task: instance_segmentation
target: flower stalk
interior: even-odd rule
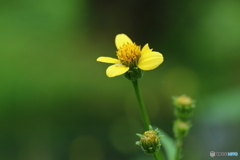
[[[132,81],[134,88],[137,99],[139,106],[140,111],[144,125],[145,130],[149,130],[150,122],[146,109],[146,108],[143,101],[138,85],[138,80],[133,80],[135,81]]]
[[[184,95],[177,97],[173,97],[173,104],[175,105],[175,109],[174,113],[177,119],[174,121],[173,130],[175,136],[176,142],[176,149],[175,156],[174,160],[179,160],[182,158],[181,151],[182,153],[182,148],[183,138],[187,136],[189,131],[192,126],[190,119],[193,113],[193,111],[195,107],[195,101],[193,100],[189,97],[185,95]]]
[[[180,160],[181,158],[182,144],[182,138],[177,138],[176,141],[176,147],[175,160]]]

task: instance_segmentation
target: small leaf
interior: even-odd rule
[[[139,133],[135,134],[140,138],[144,137],[143,136],[142,134],[137,134]]]

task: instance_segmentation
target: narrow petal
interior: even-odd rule
[[[145,54],[143,53],[151,52],[153,50],[151,49],[150,49],[148,44],[145,44],[141,51],[141,55]]]
[[[117,58],[105,57],[101,57],[97,58],[98,63],[99,62],[108,63],[120,63],[120,60],[116,59]]]
[[[129,70],[129,67],[127,67],[121,64],[115,64],[110,66],[109,66],[106,71],[107,76],[109,77],[113,77],[123,74]]]
[[[118,34],[117,36],[116,34],[115,40],[115,44],[117,49],[119,49],[123,44],[128,43],[134,43],[132,41],[127,35],[123,34]]]
[[[138,67],[143,70],[151,70],[157,68],[163,61],[163,57],[161,53],[157,52],[150,52],[146,53],[140,57],[138,64]]]

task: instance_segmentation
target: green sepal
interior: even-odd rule
[[[144,71],[137,67],[132,67],[134,68],[131,68],[124,74],[125,78],[129,79],[127,80],[135,81],[143,76],[143,73]]]

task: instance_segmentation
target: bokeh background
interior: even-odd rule
[[[192,0],[173,1],[161,0],[125,0],[104,0],[100,1],[88,0],[45,0],[33,1],[29,0],[13,1],[0,0],[0,160],[144,160],[153,158],[144,154],[139,147],[134,144],[139,138],[134,134],[143,132],[143,127],[132,85],[129,81],[122,77],[109,78],[104,74],[108,64],[96,62],[96,58],[100,56],[108,56],[115,57],[116,51],[114,44],[115,35],[119,33],[125,33],[139,45],[149,43],[151,48],[162,53],[165,59],[164,63],[156,69],[145,73],[139,83],[152,123],[162,129],[172,137],[173,109],[171,97],[186,94],[197,100],[197,107],[192,119],[193,125],[188,137],[184,139],[183,159],[195,160],[210,159],[210,151],[221,152],[240,152],[239,134],[240,130],[240,0],[214,0],[210,1]],[[217,157],[222,160],[228,157]]]

